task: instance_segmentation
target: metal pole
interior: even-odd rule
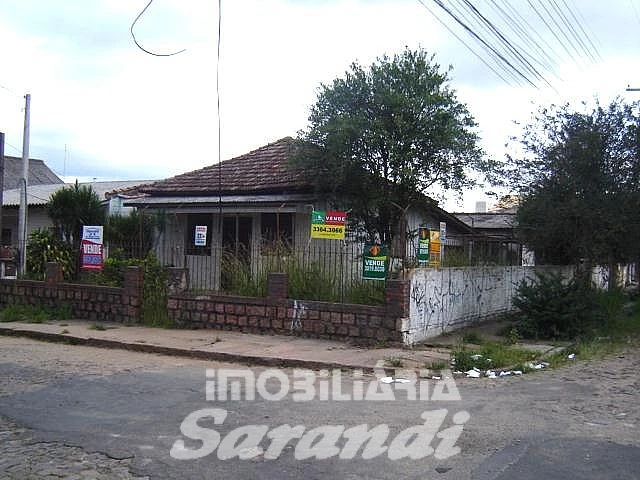
[[[4,170],[5,166],[4,151],[4,133],[0,131],[0,246],[4,246],[2,244],[3,218],[2,219],[3,214],[2,212],[3,202],[4,180]]]
[[[20,195],[19,214],[18,237],[19,261],[19,273],[24,275],[26,268],[27,222],[27,189],[29,165],[29,143],[30,121],[30,102],[31,98],[30,94],[25,94],[25,109],[22,156],[22,177],[20,181]]]

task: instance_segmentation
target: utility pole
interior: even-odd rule
[[[24,127],[23,138],[22,161],[22,177],[20,181],[20,199],[19,210],[18,239],[19,259],[18,272],[23,275],[26,269],[27,221],[27,189],[29,166],[29,143],[30,121],[30,102],[31,98],[30,94],[25,94],[25,106]]]

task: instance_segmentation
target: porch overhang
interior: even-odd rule
[[[187,213],[209,211],[227,213],[249,213],[278,212],[283,213],[292,212],[305,212],[313,210],[316,197],[309,194],[282,194],[280,195],[234,195],[212,196],[153,196],[141,197],[124,200],[123,205],[143,209],[164,209],[179,212]]]

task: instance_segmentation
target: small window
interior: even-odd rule
[[[186,232],[187,236],[185,240],[185,253],[188,255],[211,255],[212,221],[212,214],[187,214],[187,228]]]
[[[9,228],[4,228],[2,229],[1,240],[1,245],[4,246],[8,246],[12,245],[12,230]]]
[[[263,213],[261,216],[261,227],[262,249],[262,253],[268,253],[272,251],[284,249],[290,251],[293,247],[294,214],[290,213]]]

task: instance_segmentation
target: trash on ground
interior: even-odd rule
[[[411,383],[411,380],[403,378],[399,378],[387,377],[381,377],[379,381],[384,384],[399,383],[404,384]]]
[[[570,354],[566,357],[570,360],[574,360],[575,358],[575,353],[572,353]]]
[[[470,378],[478,378],[481,376],[481,372],[475,369],[473,369],[466,372],[465,372],[467,377]]]
[[[478,360],[483,357],[481,354],[474,354],[469,357],[473,360]]]

